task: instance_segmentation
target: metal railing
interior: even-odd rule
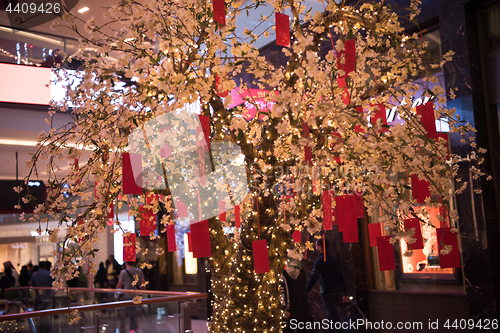
[[[110,331],[116,333],[128,332],[180,333],[190,329],[190,315],[185,312],[186,304],[192,300],[207,298],[207,294],[203,293],[113,289],[73,288],[55,291],[47,287],[22,287],[6,289],[6,297],[9,296],[10,300],[0,301],[0,327],[0,331],[4,332],[57,333],[69,333],[76,332],[83,333],[98,332],[102,333]],[[82,318],[75,323],[68,323],[75,313]],[[136,305],[132,299],[135,295],[141,297],[141,303]]]

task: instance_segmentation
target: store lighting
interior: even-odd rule
[[[78,10],[78,14],[79,13],[81,14],[86,12],[89,11],[89,8],[85,6]]]

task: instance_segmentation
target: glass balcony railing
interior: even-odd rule
[[[184,311],[188,302],[200,298],[205,298],[209,295],[203,293],[105,289],[73,288],[55,291],[49,288],[37,288],[22,287],[6,289],[4,297],[9,300],[0,300],[0,332],[53,333],[85,333],[98,332],[129,333],[133,332],[172,333],[186,332],[191,328],[189,315]],[[141,304],[134,304],[133,297],[141,297]],[[79,316],[78,321],[72,319]]]

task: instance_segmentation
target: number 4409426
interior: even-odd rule
[[[61,11],[61,4],[56,2],[54,3],[26,3],[28,2],[21,3],[17,3],[13,9],[12,4],[10,1],[8,5],[5,10],[5,11],[9,13],[32,14],[59,14]]]
[[[497,319],[489,320],[491,319],[460,319],[450,320],[448,319],[443,326],[447,329],[462,329],[460,330],[469,329],[475,329],[473,328],[480,329],[489,330],[494,329],[492,330],[497,330],[499,326]]]

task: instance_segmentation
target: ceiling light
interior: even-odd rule
[[[86,7],[82,7],[82,8],[78,10],[78,13],[82,14],[83,13],[88,11],[89,9],[89,8],[85,6]]]

